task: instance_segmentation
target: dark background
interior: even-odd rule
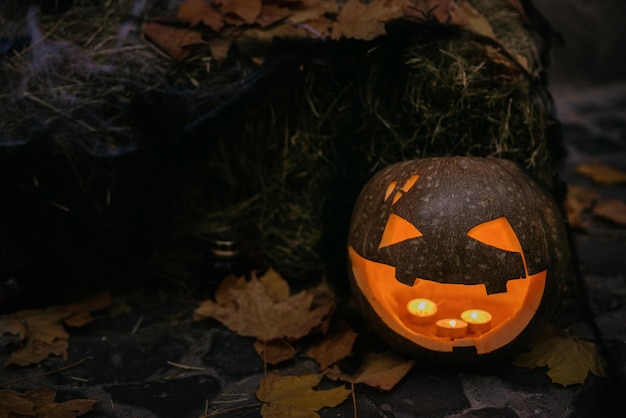
[[[626,23],[626,2],[619,0],[598,0],[594,1],[572,0],[535,0],[534,5],[550,23],[554,30],[562,36],[564,43],[555,42],[551,56],[552,63],[549,69],[549,80],[555,84],[569,84],[582,86],[592,84],[599,84],[626,80]]]

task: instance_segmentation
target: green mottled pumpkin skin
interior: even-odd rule
[[[454,363],[471,364],[509,358],[523,348],[531,345],[542,325],[552,317],[557,305],[560,291],[567,273],[569,256],[567,235],[561,212],[554,199],[517,164],[504,159],[473,157],[439,157],[407,161],[389,166],[377,173],[364,187],[354,207],[347,244],[365,259],[396,267],[396,280],[409,285],[418,277],[443,283],[470,284],[484,283],[489,294],[506,291],[506,282],[520,272],[520,266],[507,254],[494,257],[492,248],[472,242],[465,233],[472,227],[494,218],[505,216],[519,239],[530,275],[547,269],[545,290],[538,310],[526,328],[513,340],[497,350],[479,355],[472,346],[448,352],[435,352],[424,348],[390,330],[377,314],[361,291],[351,267],[348,267],[353,295],[367,323],[391,346],[409,355]],[[424,236],[384,248],[378,248],[387,220],[392,212],[400,214],[422,232]],[[420,176],[414,186],[393,205],[385,196],[392,181],[402,186],[413,175]]]

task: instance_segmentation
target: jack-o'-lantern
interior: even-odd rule
[[[377,173],[365,186],[355,205],[348,239],[349,269],[353,293],[367,321],[391,346],[411,355],[428,355],[432,358],[472,363],[489,358],[508,357],[528,342],[555,310],[559,290],[567,271],[568,249],[563,220],[554,199],[516,164],[504,159],[469,157],[442,157],[408,161],[392,165]]]

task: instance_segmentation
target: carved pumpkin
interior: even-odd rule
[[[411,355],[427,354],[434,358],[470,362],[512,355],[534,335],[539,327],[554,311],[560,286],[566,274],[568,255],[566,234],[561,215],[553,199],[516,164],[507,160],[475,157],[442,157],[408,161],[387,167],[372,178],[364,188],[355,205],[348,238],[349,268],[353,293],[366,319],[389,344]]]

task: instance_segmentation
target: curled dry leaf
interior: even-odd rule
[[[71,418],[81,416],[91,411],[94,405],[98,401],[90,399],[77,399],[59,403],[55,401],[56,395],[56,391],[50,389],[42,388],[28,391],[24,393],[8,390],[0,390],[0,417],[24,417],[57,418]]]
[[[365,355],[362,364],[355,373],[344,373],[339,367],[335,366],[329,369],[326,376],[334,380],[342,380],[353,384],[360,383],[385,391],[389,391],[412,369],[415,364],[415,360],[408,360],[393,351],[379,353],[369,353]]]
[[[620,225],[626,225],[626,202],[618,199],[608,199],[599,201],[593,210],[593,215],[602,218]]]
[[[534,368],[548,366],[547,374],[553,382],[565,386],[584,383],[587,376],[590,372],[598,376],[606,376],[606,364],[599,352],[599,348],[596,344],[586,341],[580,340],[571,334],[553,327],[548,329],[530,351],[523,353],[517,357],[513,364],[520,367]]]
[[[194,319],[214,318],[239,335],[253,337],[261,341],[267,341],[284,339],[290,341],[299,339],[325,327],[330,316],[334,310],[334,301],[328,288],[322,286],[290,295],[285,281],[275,271],[271,270],[259,279],[253,274],[249,281],[242,277],[238,278],[231,276],[224,280],[215,295],[215,301],[206,300],[194,311]]]
[[[296,376],[282,376],[275,370],[260,382],[260,386],[256,393],[257,398],[264,403],[260,412],[264,418],[285,417],[319,417],[316,411],[324,407],[333,407],[339,405],[352,393],[342,385],[333,389],[321,390],[312,389],[319,384],[324,374],[312,374]]]
[[[591,178],[596,183],[606,185],[626,183],[626,172],[614,168],[597,162],[591,162],[593,163],[582,164],[576,167],[576,172],[581,175]]]

